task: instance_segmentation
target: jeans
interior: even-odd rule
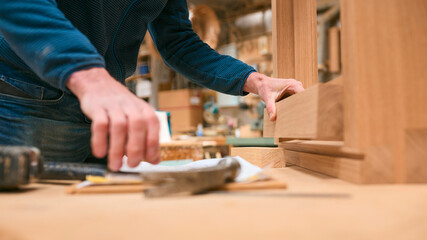
[[[0,61],[0,82],[4,86],[0,91],[0,145],[11,145],[34,146],[40,149],[42,158],[46,161],[69,162],[101,162],[105,163],[105,159],[99,160],[95,159],[91,154],[90,141],[90,120],[86,118],[82,112],[77,98],[73,95],[49,86],[38,79],[17,71]],[[10,87],[22,95],[9,93],[4,89],[10,89]]]

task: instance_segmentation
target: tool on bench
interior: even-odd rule
[[[240,169],[240,164],[235,158],[224,158],[215,166],[185,171],[145,172],[141,174],[144,183],[148,183],[155,186],[144,190],[144,193],[147,198],[162,197],[176,195],[188,195],[200,193],[215,189],[227,183],[234,181]]]
[[[81,180],[85,179],[87,175],[98,176],[104,176],[107,170],[106,166],[99,164],[68,163],[50,162],[45,162],[41,159],[39,150],[35,147],[17,146],[0,146],[0,189],[11,189],[34,182],[40,179],[71,180]]]

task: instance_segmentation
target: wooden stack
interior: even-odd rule
[[[425,25],[427,21],[427,1],[423,0],[341,0],[341,15],[342,77],[325,84],[317,84],[317,70],[312,67],[317,62],[316,51],[316,41],[313,26],[316,20],[316,0],[273,0],[273,32],[274,64],[276,76],[284,78],[295,78],[302,81],[307,90],[277,103],[278,117],[275,123],[264,120],[264,137],[275,137],[278,145],[285,150],[285,158],[287,162],[315,171],[357,183],[404,183],[427,182],[427,91],[427,33]]]

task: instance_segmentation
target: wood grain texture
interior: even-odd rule
[[[264,111],[263,129],[263,137],[274,137],[275,125],[275,121],[270,121],[268,113],[266,109]]]
[[[251,163],[257,166],[262,168],[266,167],[281,168],[286,166],[286,162],[284,156],[284,149],[280,148],[253,147],[232,147],[230,154],[232,156],[239,156]]]
[[[336,157],[323,155],[300,152],[285,150],[285,157],[288,164],[293,164],[298,166],[304,168],[330,176],[354,183],[362,183],[361,173],[362,167],[362,161],[357,159],[353,159],[340,157]]]
[[[414,143],[407,139],[408,129],[427,129],[427,80],[427,33],[426,29],[427,15],[427,0],[410,0],[406,1],[394,0],[342,0],[341,5],[343,78],[344,82],[344,110],[345,142],[346,146],[359,149],[366,154],[363,173],[368,182],[400,183],[409,182],[416,173],[418,181],[422,178],[427,183],[427,174],[423,173],[423,178],[411,166],[420,166],[425,163],[418,162],[418,148],[413,146],[427,145],[424,138],[412,138],[420,142]]]
[[[273,28],[273,71],[275,77],[286,78],[293,78],[301,81],[306,88],[315,85],[318,81],[317,58],[317,23],[316,0],[272,0]]]
[[[298,139],[336,140],[343,140],[342,99],[342,86],[338,84],[334,80],[326,84],[319,84],[308,89],[303,92],[296,94],[276,103],[277,113],[277,120],[273,123],[264,121],[264,136],[279,138]]]

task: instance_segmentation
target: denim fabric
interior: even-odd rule
[[[78,100],[74,96],[59,90],[52,88],[48,88],[33,84],[32,80],[24,75],[10,70],[12,69],[0,61],[0,81],[6,82],[32,96],[34,98],[23,98],[0,93],[0,145],[19,145],[34,146],[39,148],[45,161],[84,162],[91,157],[90,140],[90,122],[81,112]]]

